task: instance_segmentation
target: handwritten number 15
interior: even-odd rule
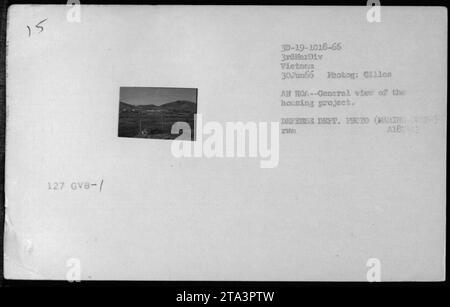
[[[39,23],[35,25],[35,29],[36,28],[40,30],[38,33],[40,33],[44,30],[43,26],[40,25],[42,24],[48,19],[45,19],[39,22]],[[32,32],[30,26],[27,25],[29,35],[30,37]]]

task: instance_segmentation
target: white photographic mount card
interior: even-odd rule
[[[439,281],[445,278],[447,75],[447,9],[438,7],[400,7],[204,6],[97,6],[13,5],[8,10],[7,45],[6,217],[4,274],[7,279],[100,280],[369,281]]]

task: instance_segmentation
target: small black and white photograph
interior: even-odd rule
[[[194,118],[197,111],[197,88],[147,87],[121,87],[120,92],[118,137],[139,138],[162,139],[168,140],[178,138],[184,131],[178,131],[178,134],[171,134],[172,125],[177,122],[184,122],[189,124],[191,132],[191,140],[195,140],[195,131]]]

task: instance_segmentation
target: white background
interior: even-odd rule
[[[5,277],[10,278],[31,278],[66,279],[67,259],[80,258],[83,279],[224,280],[366,280],[368,258],[381,259],[383,280],[442,280],[445,275],[445,187],[447,11],[443,8],[382,8],[382,23],[367,23],[365,7],[157,7],[81,6],[81,23],[68,23],[66,6],[12,6],[9,11],[7,69],[7,143],[6,178],[7,214],[16,237],[5,239]],[[423,126],[419,134],[388,134],[377,126],[297,127],[297,135],[280,135],[280,163],[276,169],[260,169],[258,159],[176,159],[170,153],[170,141],[117,137],[120,86],[198,88],[198,111],[208,121],[280,121],[280,117],[328,116],[439,115],[438,125]],[[325,110],[279,107],[282,89],[373,89],[394,87],[406,90],[408,95],[397,99],[361,98],[353,108]],[[316,79],[280,81],[280,53],[282,44],[320,42],[343,42],[342,52],[326,53],[323,61],[317,64]],[[380,80],[325,80],[328,71],[384,70],[393,72],[393,78]],[[104,180],[103,191],[72,191],[69,183],[80,181],[98,182]],[[48,191],[48,182],[65,181],[64,191]],[[30,37],[27,28],[46,18],[42,34],[35,27]]]

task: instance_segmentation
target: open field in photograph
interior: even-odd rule
[[[176,139],[181,134],[171,134],[172,125],[176,122],[185,122],[189,124],[191,129],[191,138],[193,141],[195,137],[194,124],[194,118],[197,107],[195,103],[188,101],[176,101],[159,106],[151,105],[142,105],[134,106],[120,101],[119,122],[119,137],[149,138],[158,139]]]

